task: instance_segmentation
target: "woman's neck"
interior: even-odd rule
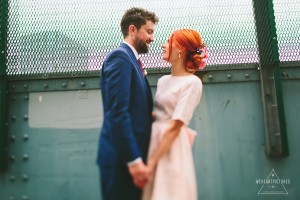
[[[171,71],[171,75],[174,76],[183,76],[192,75],[193,73],[186,70],[186,67],[184,63],[182,62],[178,63],[173,63],[173,64],[171,63],[172,66]]]

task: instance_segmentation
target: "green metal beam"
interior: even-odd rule
[[[282,92],[279,62],[278,42],[277,39],[275,19],[273,5],[273,0],[253,0],[257,36],[257,40],[259,53],[260,70],[261,84],[262,97],[264,117],[266,145],[266,152],[268,156],[288,156],[288,148],[286,126]]]
[[[1,27],[0,40],[0,171],[4,170],[6,168],[7,160],[7,152],[6,148],[7,142],[7,96],[8,87],[7,89],[8,83],[6,73],[6,50],[7,18],[8,4],[7,0],[1,0],[0,5],[1,10],[0,13],[1,19],[0,29]]]

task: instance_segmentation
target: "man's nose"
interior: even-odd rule
[[[154,36],[151,36],[150,39],[151,42],[154,42]]]

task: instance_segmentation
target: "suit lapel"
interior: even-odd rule
[[[147,87],[147,95],[149,100],[150,108],[154,107],[153,106],[153,101],[151,89],[150,85],[146,77],[145,76],[145,80]]]
[[[144,76],[141,71],[140,68],[138,61],[129,46],[123,43],[119,46],[123,48],[124,48],[133,62],[134,64],[135,69],[138,71],[139,75],[139,77],[144,87],[147,94],[148,99],[151,106],[152,108],[153,104],[152,94],[151,91],[150,86],[147,79]]]
[[[128,54],[130,58],[134,64],[135,69],[137,70],[141,77],[143,77],[142,73],[141,72],[139,64],[134,54],[130,48],[129,46],[124,43],[123,43],[119,46],[125,49]]]

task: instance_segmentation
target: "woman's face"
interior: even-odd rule
[[[172,44],[172,49],[170,53],[169,43],[170,39],[170,38],[162,45],[163,53],[162,59],[171,63],[175,60],[179,58],[179,55],[178,55],[180,51],[179,50],[175,45],[173,41]],[[174,42],[174,37],[173,40]],[[169,57],[169,61],[168,59]]]

